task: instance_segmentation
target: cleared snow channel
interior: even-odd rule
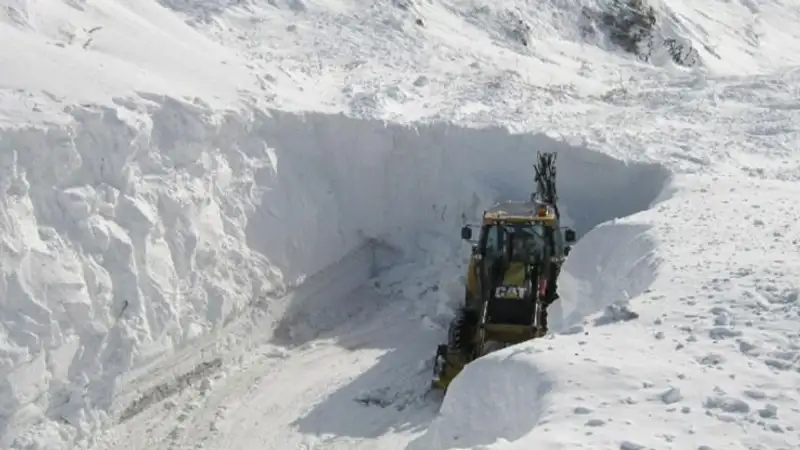
[[[501,129],[471,130],[444,124],[412,127],[317,114],[299,115],[277,112],[217,116],[197,106],[151,96],[148,111],[132,109],[80,108],[70,128],[29,128],[5,132],[1,141],[9,156],[3,171],[7,194],[5,248],[12,257],[4,261],[6,379],[3,398],[11,429],[38,414],[85,429],[134,415],[121,401],[136,402],[146,387],[124,395],[127,377],[165,352],[178,350],[197,337],[214,333],[244,313],[264,312],[259,323],[277,344],[297,343],[350,318],[360,303],[344,298],[388,263],[433,257],[442,267],[423,266],[413,270],[431,270],[458,279],[462,255],[450,235],[495,199],[527,197],[535,150],[560,151],[561,193],[565,213],[582,232],[601,222],[645,208],[660,190],[667,173],[656,165],[627,166],[599,153],[566,146],[542,135],[511,135]],[[450,311],[432,302],[421,309],[443,325]],[[202,356],[208,362],[222,356],[236,343],[215,345]],[[317,273],[327,281],[309,291],[303,277]],[[578,315],[602,306],[575,303],[569,307]],[[283,295],[291,289],[307,289],[303,295]],[[639,198],[625,194],[636,185]]]

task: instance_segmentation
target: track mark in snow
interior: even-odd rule
[[[201,392],[209,390],[211,381],[209,378],[219,371],[222,366],[222,358],[215,358],[214,360],[202,363],[197,366],[191,371],[178,376],[174,381],[164,383],[154,387],[144,393],[136,400],[120,415],[119,422],[124,422],[141,412],[148,407],[180,392],[194,384],[199,383]]]

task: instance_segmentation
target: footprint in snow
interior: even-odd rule
[[[683,397],[679,389],[674,387],[671,387],[659,396],[662,402],[666,404],[671,404],[676,403],[683,399]]]
[[[699,363],[706,366],[718,366],[722,364],[726,361],[725,357],[723,355],[715,353],[710,353],[704,356],[696,358]]]
[[[711,309],[711,313],[715,316],[714,317],[713,321],[715,326],[727,326],[732,324],[732,314],[727,308],[716,306]]]
[[[573,411],[575,414],[579,414],[583,415],[592,413],[593,411],[592,409],[584,406],[576,406]]]
[[[585,424],[585,426],[590,427],[597,427],[605,425],[605,421],[601,419],[589,419]]]
[[[759,416],[766,419],[777,418],[777,406],[772,404],[766,404],[763,408],[759,409],[758,412]]]
[[[704,404],[704,407],[709,410],[718,409],[728,413],[738,413],[745,414],[750,412],[751,408],[749,404],[743,400],[734,397],[722,395],[715,395],[707,398]]]
[[[744,391],[744,395],[752,399],[759,400],[765,399],[767,397],[765,393],[763,391],[754,389],[748,389]]]
[[[709,330],[709,335],[711,339],[716,340],[721,340],[729,338],[739,337],[743,334],[742,331],[730,329],[730,328],[720,326],[716,326]]]
[[[744,339],[740,339],[738,342],[740,352],[748,356],[759,356],[759,350],[757,345]]]

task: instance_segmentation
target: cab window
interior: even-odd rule
[[[502,251],[499,229],[498,225],[491,225],[485,229],[485,242],[484,247],[486,255],[491,255],[499,253]]]

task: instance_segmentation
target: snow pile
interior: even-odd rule
[[[590,232],[575,250],[608,255],[608,264],[597,266],[597,277],[620,286],[619,292],[592,291],[591,303],[608,303],[608,309],[547,339],[505,349],[468,367],[447,393],[441,416],[417,443],[423,448],[468,448],[493,443],[496,449],[528,448],[533,444],[550,448],[658,448],[667,445],[683,448],[794,448],[800,445],[796,428],[798,393],[798,279],[796,275],[800,259],[784,250],[800,237],[800,231],[791,219],[798,211],[791,199],[798,194],[796,184],[735,177],[715,178],[692,176],[675,181],[681,192],[650,210]],[[608,240],[599,238],[615,228],[636,230],[637,238],[612,252],[597,245]],[[478,390],[503,396],[503,402],[473,395]],[[567,269],[574,275],[581,267],[573,258]],[[512,418],[486,424],[486,417]],[[488,429],[488,433],[469,434],[467,430]],[[584,273],[591,286],[594,277]]]
[[[548,393],[552,387],[553,381],[536,366],[519,357],[521,351],[505,349],[486,356],[474,362],[452,382],[448,390],[456,395],[446,395],[440,410],[440,414],[426,434],[409,445],[412,450],[434,448],[480,448],[495,443],[498,439],[517,440],[538,424],[544,411],[549,407]],[[480,395],[457,395],[463,391],[480,392]],[[503,399],[502,407],[497,407],[497,399]]]

